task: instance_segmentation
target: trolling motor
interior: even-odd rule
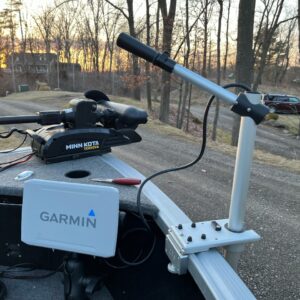
[[[47,163],[56,162],[80,158],[107,153],[111,151],[111,147],[129,144],[141,141],[141,137],[135,131],[139,124],[145,124],[147,121],[147,115],[146,111],[135,107],[117,103],[112,103],[104,93],[96,90],[85,92],[86,99],[74,99],[69,102],[69,108],[61,111],[43,111],[39,112],[34,116],[8,116],[0,117],[0,124],[35,123],[42,125],[42,127],[36,130],[27,130],[28,135],[32,138],[31,146],[34,153]]]

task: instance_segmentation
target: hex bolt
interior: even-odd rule
[[[187,240],[188,242],[192,242],[192,236],[188,236]]]
[[[193,222],[191,225],[192,228],[195,228],[196,227],[196,223]]]
[[[179,224],[178,226],[178,230],[179,228],[180,230],[184,228],[183,227],[182,224]]]
[[[201,239],[205,240],[206,238],[206,234],[203,233],[201,236]]]

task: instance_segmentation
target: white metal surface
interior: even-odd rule
[[[252,300],[256,298],[254,296],[241,279],[219,253],[218,251],[214,250],[200,253],[196,255],[190,255],[189,258],[188,269],[203,294],[207,300],[213,299],[224,300]]]
[[[27,244],[79,253],[89,254],[95,256],[107,257],[114,256],[118,230],[119,206],[119,193],[117,189],[110,187],[43,180],[33,179],[25,182],[23,194],[22,217],[21,240]]]
[[[178,64],[177,63],[174,67],[173,73],[181,77],[185,80],[188,81],[193,84],[199,88],[208,92],[214,95],[227,103],[232,105],[236,103],[237,95],[225,89],[196,73]]]
[[[242,117],[239,135],[239,139],[237,151],[235,168],[233,182],[229,215],[229,223],[228,228],[233,231],[240,232],[244,230],[244,224],[246,208],[247,196],[249,184],[253,154],[256,134],[256,124],[250,117]],[[238,260],[242,247],[236,246],[237,247],[231,246],[227,249],[226,257],[234,269],[236,269]],[[260,103],[261,95],[257,94],[246,93],[247,96],[250,102],[254,104]]]
[[[241,233],[237,233],[229,231],[225,226],[228,222],[228,219],[224,219],[215,221],[221,226],[221,231],[216,231],[211,221],[207,221],[195,223],[195,227],[191,227],[191,223],[186,224],[182,224],[182,229],[179,229],[179,226],[172,226],[169,230],[169,235],[172,239],[182,255],[202,252],[214,248],[226,246],[236,244],[241,244],[256,241],[260,239],[260,237],[256,232],[252,230],[248,230]]]

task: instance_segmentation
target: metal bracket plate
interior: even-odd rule
[[[196,223],[192,223],[173,226],[169,229],[169,239],[172,240],[172,244],[176,247],[181,254],[184,255],[206,251],[212,248],[227,246],[235,244],[242,244],[259,240],[260,236],[256,232],[252,230],[247,230],[240,233],[233,232],[228,230],[225,225],[228,223],[228,219],[222,219],[224,220],[208,221],[200,222]],[[216,225],[219,225],[217,230]]]
[[[248,230],[238,233],[230,231],[227,228],[228,219],[222,219],[224,220],[208,221],[195,223],[179,224],[170,228],[169,227],[169,232],[166,237],[166,252],[171,262],[168,267],[169,271],[173,273],[182,274],[187,273],[188,263],[188,256],[191,254],[198,254],[196,253],[207,251],[212,248],[222,247],[237,244],[242,244],[259,240],[260,236],[253,230]]]

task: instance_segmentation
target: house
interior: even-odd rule
[[[33,74],[46,74],[50,73],[54,71],[56,72],[57,66],[57,55],[52,53],[46,54],[48,53],[15,53],[13,57],[9,55],[6,61],[7,68],[11,73],[12,68],[12,64],[14,64],[14,69],[16,73],[23,73],[27,72]],[[67,63],[63,63],[59,62],[59,68],[60,72],[64,71],[68,73],[74,72],[80,72],[81,68],[80,64]]]

